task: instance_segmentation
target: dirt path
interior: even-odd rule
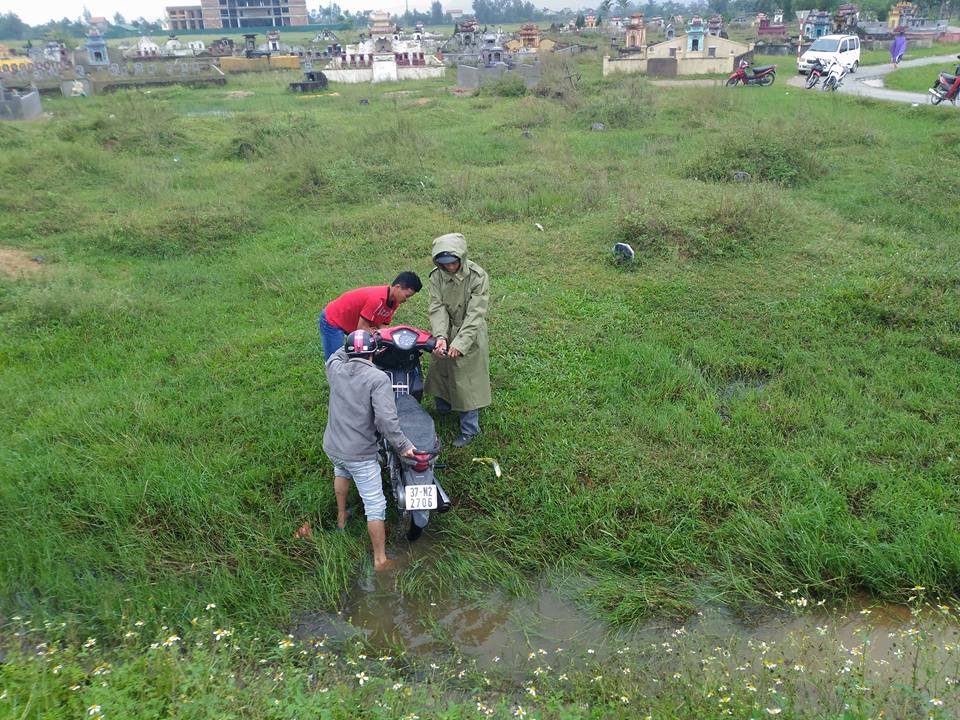
[[[0,246],[0,274],[14,278],[22,274],[32,274],[41,271],[42,267],[30,254],[22,250]]]

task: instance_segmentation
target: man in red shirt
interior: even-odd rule
[[[319,327],[323,345],[325,360],[343,346],[346,335],[358,329],[366,330],[370,332],[389,325],[398,306],[405,302],[422,288],[421,279],[413,272],[407,271],[399,274],[390,286],[364,287],[349,291],[327,304],[319,319]]]

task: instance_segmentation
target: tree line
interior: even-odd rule
[[[89,28],[83,18],[72,19],[65,17],[59,20],[51,20],[46,23],[32,26],[23,21],[19,16],[12,12],[0,13],[0,38],[4,39],[25,40],[64,40],[77,37],[84,37]],[[129,25],[143,32],[161,32],[162,28],[159,22],[148,21],[142,17],[130,22]],[[114,15],[114,23],[118,25],[125,24],[123,16],[118,13]]]

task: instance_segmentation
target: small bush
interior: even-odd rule
[[[100,249],[125,255],[169,258],[192,254],[204,254],[222,250],[234,245],[259,230],[260,224],[251,213],[242,207],[212,207],[204,208],[175,207],[160,208],[158,212],[142,215],[132,213],[114,216],[105,221],[101,218],[93,234],[93,242]]]
[[[82,115],[77,119],[59,128],[59,139],[72,143],[91,141],[99,146],[116,151],[150,155],[168,154],[175,150],[181,152],[191,145],[188,134],[182,127],[182,118],[164,101],[136,91],[121,91],[107,100],[102,111],[92,115]]]
[[[478,95],[486,95],[502,97],[521,97],[527,94],[526,83],[522,77],[511,73],[501,75],[496,81],[482,85],[478,91]]]
[[[736,172],[748,172],[753,180],[775,183],[787,187],[797,186],[821,176],[823,170],[813,151],[776,135],[749,134],[721,140],[708,152],[687,167],[685,175],[691,178],[724,182],[732,181]]]
[[[549,55],[541,59],[541,76],[539,81],[533,89],[534,94],[539,96],[562,101],[572,108],[577,107],[581,99],[581,75],[576,65],[570,58],[553,55]]]
[[[311,116],[289,114],[277,117],[257,115],[240,116],[237,134],[228,141],[224,154],[225,159],[255,160],[265,157],[273,157],[276,153],[285,151],[289,146],[301,147],[304,142],[315,138],[320,131],[320,127],[316,119]]]
[[[511,128],[528,129],[546,126],[551,123],[556,110],[556,106],[544,100],[528,94],[516,107],[511,109],[508,119],[499,126],[503,128]]]
[[[642,127],[656,116],[655,97],[644,80],[632,78],[619,87],[612,88],[586,100],[584,106],[578,114],[584,125],[602,123],[609,128],[629,128]]]
[[[674,254],[681,259],[700,259],[744,256],[753,254],[778,241],[780,231],[790,215],[790,210],[768,192],[762,193],[756,189],[735,194],[722,191],[705,191],[701,188],[688,192],[676,187],[628,204],[615,222],[612,242],[628,242],[641,257]]]

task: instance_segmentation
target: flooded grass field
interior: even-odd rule
[[[775,88],[655,88],[636,78],[600,79],[597,56],[547,62],[543,87],[522,97],[456,95],[438,81],[395,88],[350,86],[322,96],[295,97],[285,89],[293,74],[231,78],[229,89],[159,88],[100,97],[44,99],[49,118],[0,130],[0,381],[0,610],[6,659],[0,666],[0,717],[264,718],[663,717],[947,718],[957,714],[953,596],[960,594],[960,307],[956,191],[959,134],[955,114]],[[429,273],[431,238],[460,230],[491,279],[491,371],[495,396],[475,445],[452,449],[453,424],[438,421],[452,511],[436,518],[414,549],[390,542],[405,561],[396,576],[369,581],[369,539],[360,519],[336,534],[331,467],[320,447],[327,401],[316,321],[323,304],[346,289],[390,281],[400,269]],[[423,292],[398,311],[398,322],[427,323]],[[613,243],[630,242],[638,257],[629,267],[610,260]],[[315,530],[308,541],[292,536],[306,520]],[[392,506],[386,519],[393,533],[403,520]]]

